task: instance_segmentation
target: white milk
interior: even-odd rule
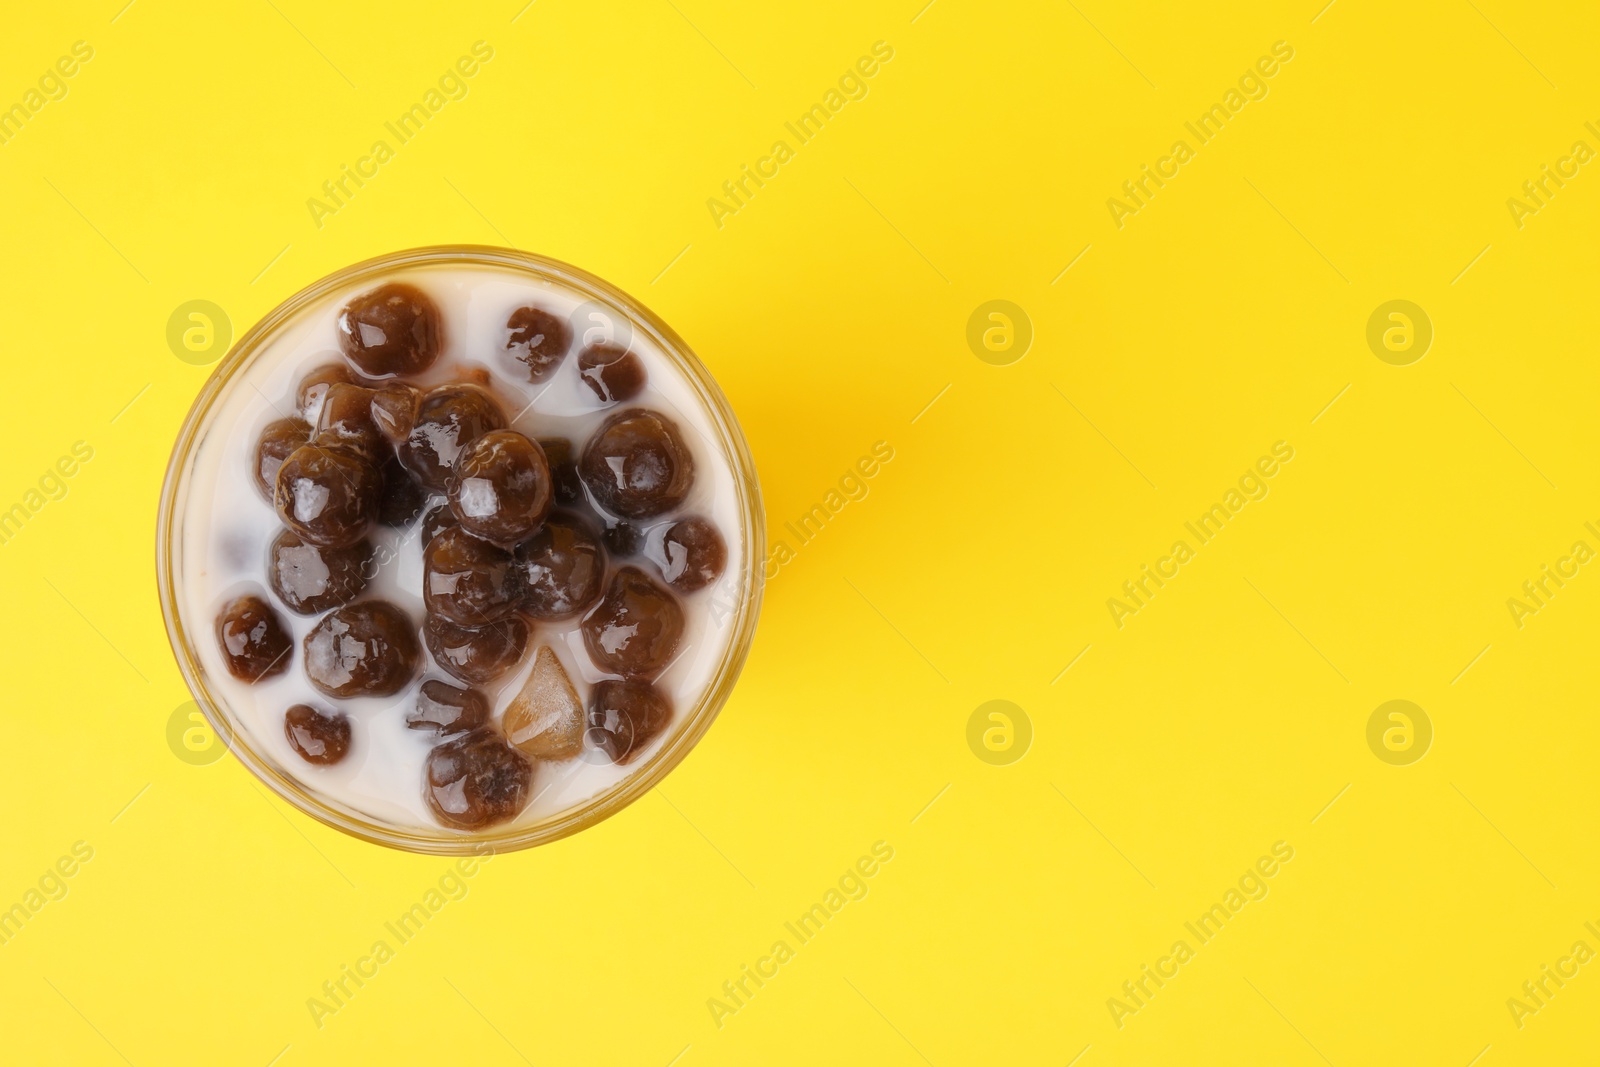
[[[233,381],[212,412],[175,513],[180,611],[214,691],[229,707],[253,749],[298,780],[307,792],[399,829],[440,831],[423,795],[425,757],[440,738],[404,725],[423,680],[434,678],[461,685],[435,666],[423,646],[423,669],[413,683],[393,697],[334,700],[311,688],[303,670],[303,639],[320,617],[296,615],[281,604],[266,581],[267,548],[283,527],[252,479],[255,443],[262,429],[274,419],[297,415],[295,391],[303,375],[325,363],[338,362],[336,313],[351,296],[377,282],[338,292],[285,327],[242,380]],[[680,509],[637,524],[656,546],[671,519],[697,513],[714,521],[729,546],[726,572],[711,588],[682,596],[687,623],[678,657],[655,683],[674,706],[674,722],[625,768],[581,757],[560,763],[535,762],[531,804],[510,826],[539,820],[575,806],[636,771],[662,742],[676,732],[704,692],[732,637],[733,588],[746,563],[732,471],[715,441],[715,430],[688,382],[646,337],[633,333],[630,347],[644,362],[650,378],[645,392],[625,405],[604,408],[578,376],[576,354],[587,338],[578,322],[571,351],[555,375],[538,385],[529,384],[523,365],[504,350],[507,317],[515,309],[532,303],[566,320],[587,299],[581,294],[504,269],[470,267],[404,270],[385,279],[413,283],[435,300],[444,321],[441,354],[427,374],[406,380],[422,386],[457,378],[469,367],[486,369],[513,428],[531,437],[567,437],[578,455],[596,425],[619,406],[643,406],[675,419],[695,460],[695,484]],[[295,638],[291,668],[254,686],[228,673],[215,638],[214,618],[228,598],[254,591],[274,607]],[[536,620],[521,663],[481,690],[491,699],[495,724],[528,675],[539,645],[551,645],[586,704],[592,684],[608,676],[590,661],[575,619],[556,622]],[[420,626],[423,616],[421,547],[415,526],[405,531],[376,526],[369,536],[383,565],[360,599],[383,598],[406,610]],[[297,702],[349,715],[353,736],[347,757],[333,766],[310,766],[287,744],[283,713]],[[660,581],[658,568],[646,558],[630,561]],[[586,340],[610,340],[598,318]]]

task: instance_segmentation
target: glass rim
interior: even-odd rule
[[[300,811],[329,826],[366,841],[409,852],[438,855],[469,855],[488,847],[495,853],[519,850],[559,840],[601,822],[649,792],[686,757],[709,728],[730,695],[748,655],[763,594],[765,535],[759,485],[746,439],[719,385],[685,341],[648,307],[618,287],[586,271],[550,257],[499,246],[459,244],[420,247],[381,255],[341,268],[309,284],[271,309],[238,339],[212,371],[181,424],[163,480],[156,532],[157,583],[168,639],[188,689],[216,735],[252,774]],[[730,621],[733,631],[702,695],[684,714],[674,733],[640,766],[622,780],[581,802],[532,824],[471,833],[401,829],[370,818],[314,795],[250,745],[248,732],[237,725],[226,701],[212,692],[178,608],[173,542],[177,533],[176,509],[186,472],[211,411],[229,386],[260,357],[279,331],[311,305],[335,292],[405,270],[452,265],[507,268],[561,285],[622,312],[684,376],[710,418],[732,472],[745,549]]]

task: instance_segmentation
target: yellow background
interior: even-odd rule
[[[1600,964],[1590,963],[1519,1030],[1505,1003],[1600,921],[1594,826],[1600,576],[1590,564],[1519,630],[1505,603],[1600,520],[1593,343],[1600,177],[1592,163],[1519,229],[1505,203],[1600,120],[1593,5],[1345,0],[1215,5],[838,0],[779,6],[711,0],[425,4],[100,2],[14,7],[0,36],[0,103],[17,100],[79,39],[95,55],[0,153],[7,388],[0,507],[10,507],[79,439],[95,457],[0,550],[7,719],[0,908],[18,900],[80,839],[95,855],[0,953],[7,1062],[803,1064],[1541,1064],[1589,1062],[1600,1034]],[[880,440],[895,457],[773,580],[744,678],[708,737],[655,794],[575,839],[494,860],[320,1030],[305,1004],[437,881],[448,865],[346,839],[273,799],[231,758],[194,768],[168,749],[166,723],[187,696],[165,641],[153,574],[155,504],[172,438],[207,373],[168,349],[166,320],[186,300],[216,301],[239,332],[309,281],[395,248],[447,242],[509,243],[579,264],[635,293],[683,334],[721,381],[750,438],[775,541]],[[1280,439],[1296,449],[1269,487],[1119,630],[1105,604]],[[347,205],[317,228],[305,203],[481,39],[495,56]],[[896,850],[869,887],[719,1029],[706,1005],[879,840]],[[1281,39],[1295,58],[1121,230],[1105,205]],[[1106,1005],[1280,839],[1295,859],[1120,1030]],[[715,225],[706,204],[881,39],[895,56],[739,213]],[[1391,367],[1366,346],[1367,317],[1391,298],[1424,307],[1436,336],[1420,363]],[[1422,706],[1436,734],[1421,762],[1390,767],[1366,746],[1367,717],[1391,698]],[[968,349],[967,318],[993,298],[1025,308],[1036,337],[1021,361],[994,367]],[[968,716],[994,698],[1022,707],[1035,736],[1020,762],[991,767],[967,747]]]

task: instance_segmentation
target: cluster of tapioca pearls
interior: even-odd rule
[[[433,300],[414,286],[392,282],[356,297],[337,316],[344,363],[320,367],[300,381],[296,415],[269,424],[254,444],[252,475],[285,526],[270,547],[265,576],[278,601],[293,613],[322,616],[303,640],[302,670],[316,691],[334,700],[396,694],[415,680],[425,644],[435,666],[465,686],[426,680],[407,725],[446,738],[429,755],[423,794],[445,824],[471,830],[513,817],[527,804],[535,762],[595,750],[619,764],[630,760],[671,721],[672,703],[653,683],[679,651],[686,620],[680,597],[713,583],[726,567],[727,547],[715,525],[698,515],[666,520],[686,499],[695,475],[693,458],[673,420],[643,407],[623,408],[606,417],[577,454],[566,438],[531,438],[512,429],[482,372],[424,390],[405,381],[433,366],[443,327]],[[592,663],[611,677],[592,686],[586,710],[554,655],[542,649],[516,722],[490,723],[489,700],[478,690],[523,660],[533,622],[580,618],[578,625]],[[293,642],[277,610],[261,595],[245,595],[223,604],[215,628],[230,673],[249,683],[283,672],[293,659]],[[414,530],[423,547],[425,617],[420,624],[393,602],[362,596],[374,571],[373,525]],[[550,377],[569,354],[573,337],[567,323],[538,307],[522,307],[507,322],[504,350],[536,384]],[[299,703],[285,712],[285,736],[309,764],[335,764],[348,753],[353,731],[349,715]],[[581,378],[608,407],[635,398],[647,383],[645,363],[628,349],[603,344],[584,347],[577,358]],[[665,527],[659,538],[642,536],[637,525],[652,519]],[[638,563],[620,561],[646,553],[657,576]]]

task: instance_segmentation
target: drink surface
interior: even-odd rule
[[[322,617],[287,611],[266,580],[269,546],[285,527],[253,477],[256,443],[269,423],[298,416],[297,389],[305,375],[327,364],[343,364],[335,320],[348,299],[378,283],[370,281],[330,295],[281,327],[251,364],[227,384],[201,429],[176,502],[174,564],[177,604],[208,682],[253,750],[324,802],[402,831],[437,833],[442,828],[424,798],[425,762],[440,737],[406,726],[424,682],[437,679],[460,686],[422,650],[422,670],[396,694],[335,700],[317,691],[306,677],[304,639]],[[537,822],[583,803],[633,774],[682,726],[711,685],[733,635],[745,545],[733,470],[715,422],[684,373],[624,317],[563,286],[504,268],[464,266],[400,271],[381,280],[414,285],[434,301],[443,322],[439,356],[430,368],[404,380],[422,389],[455,381],[487,381],[514,430],[534,439],[565,438],[576,456],[609,414],[640,406],[674,421],[694,461],[694,480],[681,504],[664,514],[631,522],[639,547],[632,557],[609,552],[607,583],[620,566],[636,567],[663,583],[663,534],[677,519],[709,519],[727,544],[727,559],[719,578],[704,589],[676,593],[684,614],[684,632],[675,656],[654,682],[673,710],[668,726],[621,766],[591,746],[568,760],[536,760],[528,806],[502,828]],[[274,606],[293,639],[288,668],[251,684],[230,675],[212,629],[222,605],[250,594]],[[356,600],[385,600],[403,610],[420,630],[424,617],[424,517],[446,498],[437,494],[404,528],[374,525],[368,537],[374,548],[367,586]],[[614,677],[594,661],[580,631],[581,615],[561,620],[530,619],[531,636],[517,665],[478,689],[487,699],[495,726],[532,673],[540,647],[550,648],[585,704],[597,684]],[[508,316],[531,304],[572,325],[571,351],[554,372],[537,383],[506,347]],[[353,728],[346,756],[330,765],[312,765],[290,745],[283,728],[286,710],[301,704],[348,715]],[[645,367],[644,388],[622,404],[607,404],[580,375],[578,352],[598,343],[632,350]],[[588,492],[575,510],[600,530],[619,519],[601,512]]]

